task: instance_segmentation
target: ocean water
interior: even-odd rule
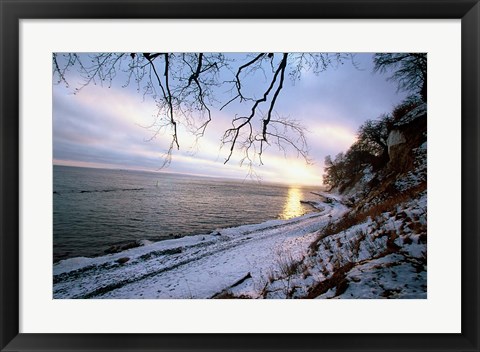
[[[142,240],[155,241],[184,236],[209,233],[218,229],[262,222],[273,219],[289,219],[313,211],[310,205],[301,203],[300,200],[318,200],[318,196],[311,194],[321,187],[305,187],[201,177],[186,175],[123,170],[113,170],[58,166],[53,166],[53,260],[84,256],[91,257],[103,255],[113,246],[120,246]]]

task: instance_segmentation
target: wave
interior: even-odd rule
[[[146,189],[144,188],[123,188],[121,189],[113,189],[93,190],[77,190],[57,191],[53,191],[53,194],[60,195],[66,193],[64,194],[79,193],[81,194],[86,193],[104,193],[113,192],[134,191],[141,191]]]

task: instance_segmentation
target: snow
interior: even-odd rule
[[[411,170],[405,175],[397,179],[395,183],[395,187],[400,191],[404,191],[419,185],[423,182],[427,182],[427,142],[425,142],[417,148],[413,149],[413,152],[416,157],[413,170]]]
[[[400,126],[408,124],[412,122],[418,118],[427,114],[427,103],[422,103],[414,109],[403,116],[400,120],[395,123],[395,126]]]
[[[426,271],[418,273],[415,265],[407,261],[402,260],[401,256],[392,254],[379,259],[373,260],[358,266],[347,275],[347,279],[349,283],[348,287],[345,292],[335,297],[337,299],[356,298],[360,297],[365,298],[426,298]]]
[[[362,170],[363,174],[363,175],[360,181],[359,182],[363,184],[366,184],[372,180],[375,176],[375,175],[373,172],[373,167],[370,165],[369,165]]]

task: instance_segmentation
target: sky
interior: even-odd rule
[[[218,87],[216,93],[219,100],[212,107],[212,121],[208,126],[204,136],[198,142],[181,121],[178,128],[180,150],[174,150],[171,162],[168,167],[162,168],[165,153],[171,141],[171,133],[158,134],[153,140],[154,130],[148,128],[155,120],[158,109],[153,98],[138,92],[135,83],[124,87],[125,78],[120,71],[110,87],[90,84],[74,94],[74,89],[82,84],[82,79],[74,69],[67,73],[68,87],[63,84],[53,84],[53,163],[57,165],[140,170],[180,173],[206,176],[245,179],[251,177],[262,181],[301,185],[321,185],[325,155],[334,155],[346,150],[355,141],[358,128],[368,119],[374,119],[388,112],[405,98],[405,94],[397,92],[396,83],[387,80],[388,74],[373,73],[372,54],[355,54],[353,60],[344,60],[340,63],[336,62],[317,75],[310,71],[302,72],[301,78],[293,82],[290,78],[286,78],[276,104],[275,115],[293,119],[305,126],[311,164],[308,164],[292,150],[285,153],[273,145],[265,151],[262,158],[263,165],[253,166],[253,175],[248,167],[240,164],[241,155],[235,152],[227,165],[228,148],[220,148],[223,132],[230,127],[232,118],[248,110],[250,106],[233,103],[223,110],[218,110],[230,96],[227,87]],[[264,74],[258,72],[245,81],[245,91],[257,96],[268,82]],[[245,54],[229,54],[229,58],[239,63],[245,62]]]

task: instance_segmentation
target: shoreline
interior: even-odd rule
[[[330,214],[338,216],[346,210],[342,204],[337,207],[319,202],[320,211],[287,220],[271,220],[256,224],[221,229],[205,235],[197,235],[161,241],[113,254],[93,258],[79,257],[63,260],[53,265],[53,298],[209,298],[237,281],[249,273],[253,280],[257,280],[275,267],[277,258],[282,253],[292,252],[296,255],[303,255],[308,249],[308,245],[314,240],[317,231],[328,223]],[[195,297],[191,297],[186,293],[188,287],[194,289]]]
[[[325,207],[320,205],[324,202],[317,202],[317,206],[309,203],[313,210],[300,216],[288,219],[271,219],[259,223],[249,224],[245,224],[224,228],[216,229],[208,233],[187,235],[153,241],[146,239],[127,241],[123,243],[129,247],[115,252],[107,253],[97,256],[77,256],[59,260],[53,263],[54,268],[63,262],[76,262],[107,258],[116,258],[121,255],[125,254],[148,251],[158,247],[162,247],[161,244],[165,244],[166,250],[170,249],[170,247],[175,247],[175,244],[182,245],[187,244],[192,241],[185,240],[192,238],[194,243],[199,238],[205,238],[205,240],[212,237],[217,237],[237,231],[241,231],[248,228],[257,229],[267,228],[272,226],[282,226],[283,223],[287,225],[293,222],[297,222],[307,217],[308,218],[315,214],[320,214],[325,211]],[[117,246],[124,247],[120,244],[114,244],[109,248]],[[139,243],[138,245],[133,246],[134,242]],[[139,248],[143,248],[144,250],[139,250]]]
[[[173,234],[166,236],[147,238],[125,240],[107,245],[103,251],[104,252],[97,255],[84,255],[70,256],[71,252],[67,251],[53,256],[52,261],[54,265],[66,260],[77,258],[97,258],[123,252],[135,248],[147,246],[155,243],[195,236],[206,236],[225,229],[238,228],[245,226],[252,226],[250,225],[258,226],[271,221],[287,221],[301,218],[309,214],[321,212],[323,209],[320,204],[325,203],[321,201],[300,200],[300,204],[308,205],[310,209],[303,214],[299,216],[288,219],[268,219],[261,222],[249,224],[236,224],[223,228],[215,228],[209,232],[201,233],[194,233],[182,235],[183,234]],[[320,193],[309,192],[325,199],[326,197]]]

